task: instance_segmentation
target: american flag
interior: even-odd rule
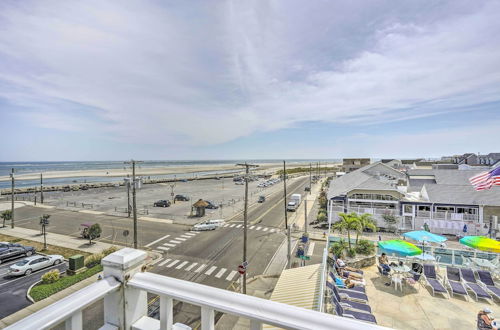
[[[498,168],[493,169],[488,172],[484,172],[477,175],[469,179],[470,183],[474,186],[475,190],[482,190],[489,189],[493,186],[496,185],[500,185],[500,167],[496,167]]]

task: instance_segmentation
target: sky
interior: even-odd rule
[[[27,1],[3,0],[0,4],[0,161],[160,159],[251,159],[372,157],[377,158],[437,157],[468,152],[499,152],[500,130],[500,1],[321,1],[284,0],[254,1],[207,0],[191,1]]]

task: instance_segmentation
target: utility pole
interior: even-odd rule
[[[176,188],[176,183],[174,182],[175,183],[170,183],[169,185],[171,189],[171,195],[172,201],[175,205],[175,201],[174,196],[175,196],[174,191],[175,186]]]
[[[11,228],[14,228],[14,189],[15,185],[14,172],[14,168],[12,168],[10,176],[11,176]]]
[[[127,178],[125,178],[126,185],[127,191],[127,210],[128,218],[130,218],[131,213],[130,196],[130,188],[131,182],[130,184],[130,179],[127,174]]]
[[[309,232],[307,230],[308,223],[307,214],[307,199],[305,196],[304,200],[304,204],[305,220],[305,233]]]
[[[287,176],[286,171],[286,161],[283,161],[283,171],[284,193],[284,201],[285,223],[285,227],[287,234],[287,268],[290,268],[291,264],[291,229],[288,225],[287,204],[286,180]]]
[[[310,169],[309,173],[310,171],[309,182],[309,194],[311,194],[312,180],[312,163],[310,163]]]
[[[43,175],[44,174],[40,173],[40,190],[41,194],[40,201],[42,205],[43,203],[43,199],[44,201],[43,196]]]
[[[245,162],[244,164],[237,164],[237,166],[245,166],[245,187],[244,210],[244,228],[243,251],[243,265],[245,268],[248,263],[247,258],[247,233],[248,211],[248,183],[249,171],[250,167],[258,167],[258,165],[252,165]],[[247,269],[244,270],[242,281],[243,281],[242,286],[243,290],[243,294],[246,294],[246,285],[247,273]]]
[[[134,248],[137,249],[137,218],[136,197],[136,185],[135,168],[136,164],[141,163],[143,162],[139,161],[132,160],[129,162],[124,162],[127,164],[131,164],[132,166],[132,197],[133,219],[133,230]]]

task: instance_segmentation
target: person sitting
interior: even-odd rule
[[[339,275],[345,279],[348,279],[358,281],[363,281],[363,275],[360,274],[355,272],[343,270],[340,270]]]
[[[389,261],[387,256],[386,253],[382,253],[378,260],[379,261],[379,265],[382,267],[383,271],[388,273],[392,270],[391,269],[389,265]]]
[[[352,267],[347,266],[343,260],[339,257],[338,257],[336,261],[336,266],[337,270],[339,273],[343,270],[348,270],[346,271],[352,272],[363,273],[360,270]]]
[[[492,329],[497,330],[498,328],[492,324],[494,323],[492,318],[490,318],[491,310],[488,308],[483,308],[485,309],[479,311],[477,315],[477,328],[480,329]]]

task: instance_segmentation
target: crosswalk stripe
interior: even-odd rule
[[[236,226],[237,225],[233,224],[228,227],[232,228]]]
[[[176,267],[176,269],[180,269],[185,266],[188,262],[189,261],[185,261],[183,262]]]
[[[262,226],[261,228],[260,226],[255,229],[257,230],[261,230]]]
[[[186,241],[187,239],[186,238],[178,237],[176,238],[175,239],[175,240]]]
[[[174,261],[165,267],[170,268],[179,262],[181,260],[174,260]]]
[[[210,275],[214,272],[217,267],[216,266],[212,266],[207,272],[205,272],[206,275]]]
[[[159,264],[159,266],[163,266],[169,262],[171,261],[171,259],[167,259],[165,260]]]
[[[275,231],[276,233],[276,229],[271,229],[270,232],[274,233]]]
[[[226,268],[222,268],[215,276],[216,278],[220,278],[226,271],[227,270]]]
[[[316,243],[312,242],[309,245],[308,250],[306,254],[306,255],[310,257],[311,256],[313,255],[315,244]]]
[[[240,224],[235,227],[237,228],[241,228],[243,226]]]
[[[166,235],[162,237],[144,246],[147,247],[148,247],[155,244],[156,243],[157,243],[162,240],[169,237],[171,235]]]
[[[180,241],[172,240],[169,242],[179,244],[183,242]]]
[[[229,226],[229,224],[224,224],[223,227],[225,227]]]
[[[233,272],[232,270],[226,278],[226,280],[231,281],[234,276],[235,276],[237,272],[233,270]]]
[[[180,237],[188,239],[189,239],[193,236],[182,235]]]
[[[203,264],[194,271],[197,273],[198,273],[207,266],[205,265],[207,264]]]
[[[183,234],[185,235],[192,236],[190,237],[197,235],[194,233],[187,233]]]
[[[157,250],[152,250],[155,252],[159,253],[163,253],[165,251]]]
[[[171,248],[167,247],[160,246],[160,247],[157,248],[163,250],[166,251],[167,251]]]
[[[250,226],[249,229],[254,229],[255,226]]]
[[[151,265],[154,265],[159,262],[164,258],[161,257],[151,263]]]
[[[176,246],[176,244],[164,243],[163,245],[165,246],[174,247]]]
[[[195,262],[193,263],[186,268],[184,269],[187,271],[189,271],[197,265],[199,264]]]
[[[267,226],[266,228],[263,229],[264,232],[268,230]]]

